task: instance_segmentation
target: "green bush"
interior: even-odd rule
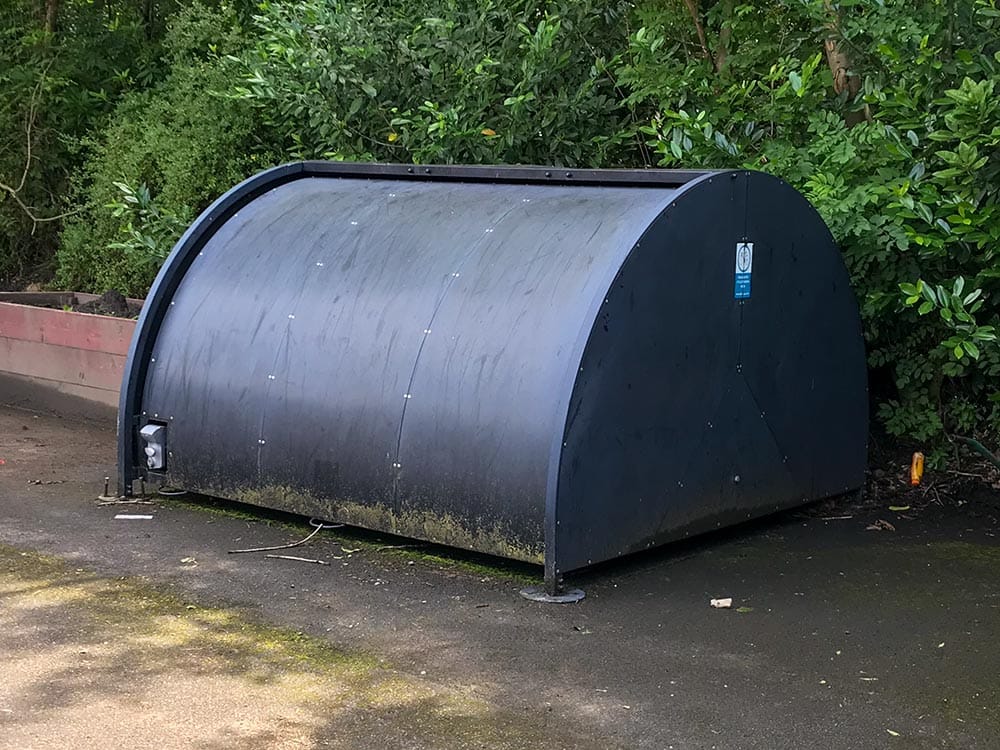
[[[46,267],[58,239],[58,284],[85,289],[143,294],[169,247],[194,215],[237,181],[280,160],[319,158],[412,162],[533,163],[580,166],[747,167],[776,173],[800,189],[821,212],[841,246],[861,305],[879,419],[890,432],[940,449],[952,434],[976,434],[995,445],[1000,431],[1000,271],[996,259],[1000,230],[1000,13],[996,0],[794,0],[649,0],[640,3],[557,0],[272,0],[234,5],[152,4],[131,0],[64,0],[65,23],[75,34],[40,32],[35,3],[11,0],[35,19],[10,23],[0,33],[0,183],[18,182],[25,162],[24,117],[36,110],[34,160],[19,197],[46,216],[72,211],[59,237],[59,221],[35,225],[9,194],[0,200],[0,277]]]
[[[98,130],[116,98],[124,92],[141,87],[159,73],[158,44],[160,29],[154,20],[144,21],[139,4],[122,0],[105,0],[99,13],[95,4],[86,0],[64,0],[60,5],[56,31],[47,31],[43,23],[45,4],[27,0],[5,0],[0,9],[0,183],[12,189],[0,189],[0,286],[16,279],[45,280],[51,276],[60,225],[58,218],[73,208],[67,201],[71,176],[81,163],[79,141],[82,134]]]
[[[152,89],[127,94],[115,109],[102,133],[87,142],[87,157],[75,190],[82,211],[67,222],[58,253],[57,284],[72,288],[115,289],[138,296],[144,295],[156,272],[158,266],[127,250],[134,228],[134,216],[121,210],[122,184],[146,188],[150,208],[174,230],[157,241],[170,244],[179,237],[184,225],[210,202],[241,180],[276,161],[261,134],[261,125],[250,106],[223,96],[235,76],[234,64],[228,56],[239,50],[242,39],[233,11],[216,11],[197,5],[176,16],[163,43],[170,68],[166,78]]]
[[[822,214],[841,245],[861,304],[870,361],[876,381],[888,380],[891,386],[878,390],[878,414],[890,433],[932,443],[951,433],[987,432],[994,443],[1000,430],[1000,352],[996,340],[1000,301],[1000,272],[996,259],[1000,237],[1000,13],[992,0],[969,3],[892,1],[837,8],[820,0],[799,3],[715,4],[706,19],[709,40],[729,38],[723,66],[699,53],[692,23],[681,24],[676,8],[649,6],[616,70],[634,105],[647,110],[649,122],[639,128],[662,166],[746,166],[776,173],[802,190]],[[853,55],[859,91],[832,96],[833,77],[818,42],[833,36]]]
[[[255,45],[241,59],[245,78],[233,95],[257,108],[272,130],[284,135],[284,153],[290,158],[371,159],[394,161],[492,163],[601,164],[626,158],[613,150],[613,136],[623,125],[623,111],[605,66],[606,51],[626,44],[626,2],[494,2],[490,0],[349,3],[336,0],[304,0],[292,3],[264,3],[254,21]]]

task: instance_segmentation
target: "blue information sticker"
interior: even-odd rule
[[[734,299],[748,299],[751,295],[751,280],[753,256],[753,243],[741,242],[736,244],[735,263],[735,276]]]

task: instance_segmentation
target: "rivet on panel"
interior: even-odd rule
[[[258,442],[259,445],[265,445],[266,443],[267,442],[263,439],[259,439]]]
[[[158,418],[158,413],[154,413],[154,418]]]
[[[484,231],[487,233],[491,233],[495,230],[492,228],[488,228]]]
[[[453,272],[451,275],[452,277],[457,278],[461,275],[460,274],[459,272]]]
[[[396,194],[394,193],[390,193],[389,192],[388,197],[392,198],[396,197]]]
[[[151,359],[151,363],[155,363],[156,361],[155,357],[152,357]]]
[[[741,478],[739,474],[735,475],[733,480],[735,484],[736,483],[739,483],[741,480]]]
[[[268,380],[275,380],[276,378],[276,376],[272,374],[270,374],[267,376]]]
[[[288,319],[293,320],[295,319],[295,315],[293,314],[288,314]]]
[[[397,462],[393,462],[395,463],[392,463],[392,467],[397,469],[401,468],[401,464]]]
[[[357,221],[352,221],[351,220],[350,225],[355,226],[359,225]]]
[[[403,396],[404,399],[410,399],[412,398],[412,394],[408,393],[404,393]]]
[[[315,266],[316,265],[318,267],[324,267],[324,263],[322,262],[316,262]]]
[[[432,331],[432,329],[428,328],[423,330],[424,335],[429,335]]]
[[[571,172],[566,172],[565,175],[568,178],[572,178],[572,176],[573,176]]]
[[[545,177],[551,177],[551,172],[547,171],[544,174]]]
[[[523,198],[522,201],[522,203],[529,203],[531,199],[527,198]]]

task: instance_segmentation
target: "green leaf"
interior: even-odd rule
[[[968,306],[977,299],[978,299],[983,292],[982,288],[977,288],[966,296],[963,300],[963,305]]]
[[[921,315],[924,315],[928,313],[933,309],[934,305],[929,301],[925,300],[918,309],[918,313]]]
[[[980,350],[975,344],[970,341],[963,341],[961,346],[969,355],[973,360],[978,360],[980,355]]]

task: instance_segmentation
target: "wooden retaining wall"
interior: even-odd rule
[[[134,320],[0,302],[0,374],[8,376],[7,380],[19,381],[106,406],[116,408],[128,350],[135,326]],[[5,395],[0,391],[0,403]]]

